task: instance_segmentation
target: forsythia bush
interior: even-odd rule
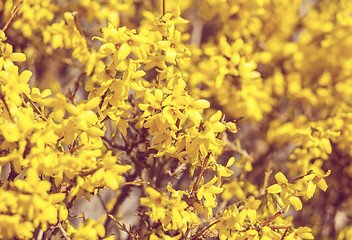
[[[320,0],[314,1],[292,0],[169,0],[165,1],[135,0],[6,0],[0,2],[1,21],[0,42],[0,239],[217,239],[288,240],[319,239],[352,239],[352,0]],[[78,213],[74,209],[85,199],[90,201],[97,199],[104,210],[98,219],[87,217],[94,209]],[[134,211],[132,222],[125,213],[127,208]],[[113,197],[103,197],[109,191]]]

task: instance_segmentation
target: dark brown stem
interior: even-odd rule
[[[75,83],[75,88],[73,94],[69,88],[69,99],[73,105],[74,103],[74,99],[80,86],[81,86],[81,83],[86,74],[87,73],[81,73],[76,82]]]
[[[193,237],[192,236],[191,240],[195,240],[197,239],[206,231],[211,227],[216,224],[220,222],[220,220],[216,220],[216,221],[210,224],[205,228],[199,232]]]
[[[163,0],[163,17],[165,15],[166,11],[166,0]]]
[[[46,120],[45,114],[41,111],[29,97],[25,94],[24,95],[26,98],[37,112],[39,114],[40,114],[43,119]]]
[[[0,98],[4,104],[7,111],[12,122],[14,122],[14,120],[10,112],[10,110],[6,102],[5,97],[2,93],[1,91],[0,94]]]
[[[278,229],[286,229],[287,230],[293,227],[293,225],[285,226],[270,226],[272,225],[268,226],[273,230]]]
[[[262,224],[262,227],[269,225],[269,223],[270,223],[276,218],[283,214],[283,212],[281,211],[279,212],[278,212],[267,220]]]
[[[131,185],[126,185],[121,188],[121,193],[117,199],[116,202],[110,212],[106,213],[111,216],[115,215],[119,208],[119,207],[129,194],[132,187]],[[127,182],[131,181],[131,182],[135,180],[139,175],[142,169],[138,168],[137,167],[137,171],[134,174],[127,177],[126,180]],[[104,237],[107,237],[108,231],[108,227],[112,219],[111,218],[107,218],[104,224],[104,226],[106,233],[105,232],[106,236]]]
[[[117,149],[122,151],[126,151],[127,149],[127,148],[116,144],[113,140],[106,138],[108,137],[102,136],[104,137],[101,137],[103,141],[107,142],[112,148]]]
[[[265,174],[264,178],[264,182],[261,191],[260,189],[260,194],[263,195],[265,195],[266,190],[268,183],[269,178],[273,171],[271,167],[272,163],[271,160],[270,160],[267,168]]]
[[[11,169],[7,180],[10,181],[14,181],[14,179],[20,174],[16,172],[12,163],[11,164],[10,170]]]
[[[313,171],[311,170],[309,170],[306,174],[298,177],[289,181],[290,183],[296,181],[300,179],[302,179],[306,176],[310,175]]]
[[[65,240],[71,240],[71,239],[66,232],[62,226],[61,223],[58,223],[57,227],[58,227],[61,233]]]
[[[75,24],[77,29],[81,35],[84,35],[84,33],[81,23],[80,24],[79,13],[77,12],[73,12],[72,14],[74,18]]]
[[[110,214],[107,214],[107,216],[115,222],[121,229],[122,230],[126,232],[132,239],[138,239],[135,236],[135,234],[131,233],[130,230],[127,229],[125,225],[126,224],[122,224],[115,218]]]
[[[284,240],[285,237],[289,229],[290,228],[287,228],[284,233],[281,239],[282,240]]]
[[[204,173],[207,168],[208,160],[210,156],[211,152],[208,152],[208,153],[203,162],[202,165],[200,172],[193,186],[191,193],[191,195],[195,195],[196,192],[198,188],[198,185]]]
[[[5,32],[9,25],[17,14],[18,12],[18,11],[22,5],[23,3],[23,1],[21,1],[17,6],[12,14],[8,20],[5,25],[2,29],[3,32]]]

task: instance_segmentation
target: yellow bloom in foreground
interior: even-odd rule
[[[22,62],[26,61],[26,55],[22,53],[13,53],[13,49],[12,45],[6,43],[5,45],[4,43],[4,48],[0,48],[0,69],[4,68],[6,70],[13,66],[13,62]]]

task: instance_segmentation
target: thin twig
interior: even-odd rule
[[[59,229],[63,237],[67,240],[71,240],[71,239],[67,234],[63,227],[62,227],[61,223],[58,223],[57,226]]]
[[[195,240],[197,239],[206,231],[211,227],[216,224],[220,222],[220,220],[216,220],[216,221],[210,224],[205,228],[199,232],[193,237],[192,236],[191,240]]]
[[[163,17],[165,15],[166,11],[166,0],[163,0]]]
[[[110,214],[107,214],[109,218],[113,220],[114,222],[118,224],[121,229],[122,230],[126,232],[132,239],[139,239],[137,238],[136,238],[135,234],[131,233],[126,227],[125,224],[121,224],[117,219]]]
[[[10,170],[11,168],[9,175],[7,179],[7,181],[14,181],[15,179],[15,178],[20,174],[16,172],[12,163],[10,165]]]
[[[289,183],[302,179],[306,176],[310,175],[311,173],[312,175],[313,170],[309,170],[306,174],[298,177],[289,181]]]
[[[184,172],[187,168],[187,165],[185,164],[181,164],[181,165],[177,167],[173,173],[169,170],[170,171],[168,172],[171,177],[174,177],[171,179],[170,180],[168,184],[169,185],[172,187],[176,182],[177,181],[181,178]]]
[[[269,223],[270,223],[276,218],[283,214],[283,213],[284,212],[280,211],[278,212],[274,215],[272,216],[262,224],[262,227],[269,225]]]
[[[287,228],[282,237],[281,240],[284,240],[285,237],[289,229],[290,228]]]
[[[271,167],[272,163],[272,161],[270,160],[267,168],[265,174],[264,178],[264,182],[261,190],[260,191],[261,195],[265,195],[266,190],[268,183],[269,178],[273,171]]]
[[[23,1],[21,1],[17,6],[12,14],[8,20],[5,25],[2,29],[3,32],[5,32],[9,25],[17,14],[17,13],[22,5],[23,3]]]
[[[272,230],[279,229],[286,229],[287,230],[293,227],[293,225],[285,226],[275,226],[269,225],[268,228],[269,226]]]
[[[84,31],[80,22],[79,17],[79,13],[76,11],[72,13],[72,14],[74,18],[75,24],[77,29],[81,35],[84,35]]]
[[[43,234],[44,233],[42,229],[40,229],[37,236],[36,240],[42,240]]]
[[[191,193],[192,196],[194,196],[198,188],[198,185],[204,173],[207,168],[208,160],[210,156],[211,152],[209,151],[203,162],[200,172],[193,186]]]
[[[85,72],[84,72],[80,74],[76,82],[75,83],[75,88],[73,94],[69,88],[69,93],[68,95],[69,99],[73,105],[74,103],[74,99],[80,86],[81,86],[81,83],[84,78],[86,74]]]
[[[15,122],[10,112],[10,110],[6,102],[5,97],[2,93],[1,91],[0,93],[0,98],[4,104],[7,111],[12,122]]]
[[[107,138],[107,137],[104,136],[100,138],[102,139],[102,140],[108,143],[111,147],[122,151],[126,151],[126,147],[121,146],[116,144],[113,140]]]
[[[35,104],[29,97],[30,96],[27,96],[24,92],[24,95],[27,99],[37,112],[37,113],[41,115],[41,117],[45,120],[47,120],[45,115]]]

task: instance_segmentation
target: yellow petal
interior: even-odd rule
[[[54,194],[50,194],[50,198],[52,203],[58,203],[62,201],[66,198],[66,194],[64,193],[56,193]]]
[[[209,190],[208,191],[214,194],[218,194],[223,192],[224,189],[219,187],[217,187],[213,185],[209,188]]]
[[[126,59],[127,57],[131,52],[131,47],[126,43],[122,43],[118,51],[117,59],[120,60]]]
[[[139,70],[137,71],[133,73],[132,72],[131,78],[134,79],[143,77],[143,76],[147,74],[143,71],[141,70]]]
[[[76,106],[72,104],[67,104],[66,106],[66,110],[72,115],[79,115],[80,113],[80,112]]]
[[[209,121],[213,123],[216,122],[220,121],[220,120],[222,116],[222,111],[218,110],[217,112],[210,117]]]
[[[313,182],[309,181],[307,185],[307,197],[310,198],[313,196],[316,188],[316,186]]]
[[[91,127],[93,128],[88,129],[87,133],[92,137],[99,137],[104,136],[105,132],[104,134],[104,131],[96,127]]]
[[[228,160],[226,167],[228,167],[232,166],[235,161],[235,159],[236,158],[232,157]]]
[[[290,202],[294,207],[297,211],[302,209],[302,204],[301,200],[297,197],[295,196],[291,196],[289,199]]]
[[[197,195],[198,200],[201,200],[203,198],[204,194],[204,187],[202,187],[198,190]]]
[[[331,154],[332,150],[331,144],[329,139],[325,138],[322,138],[321,141],[321,145],[323,149],[326,153]]]
[[[254,209],[248,209],[248,213],[247,214],[251,223],[253,224],[256,220],[256,210]]]
[[[18,141],[20,137],[20,133],[18,127],[13,123],[4,123],[2,129],[2,133],[4,137],[7,142],[16,142]]]
[[[151,187],[147,187],[146,190],[147,193],[153,198],[157,198],[161,196],[161,194],[157,191]]]
[[[275,178],[279,184],[282,184],[280,185],[288,183],[288,181],[284,174],[282,172],[278,172],[275,176]]]
[[[176,57],[176,49],[174,48],[169,48],[166,52],[166,60],[167,62],[172,63],[175,61]]]
[[[270,193],[277,193],[281,192],[282,189],[280,185],[279,184],[275,184],[267,188],[267,192]]]
[[[19,62],[23,62],[26,61],[26,55],[22,53],[13,53],[10,58],[11,61]]]
[[[99,97],[95,97],[91,99],[85,104],[84,109],[87,110],[91,110],[95,108],[100,104],[101,100],[101,98]]]
[[[170,47],[171,43],[168,41],[161,41],[157,42],[157,44],[162,50],[166,50]]]
[[[321,190],[326,191],[327,187],[328,187],[325,180],[323,179],[321,179],[317,184],[317,185]]]
[[[112,43],[108,43],[104,44],[100,47],[99,51],[99,55],[100,54],[104,56],[107,56],[114,53],[116,50],[115,45]]]
[[[193,102],[192,106],[196,109],[206,109],[210,107],[210,105],[209,101],[202,99],[198,99],[200,100],[195,100],[197,101]]]
[[[302,239],[314,239],[314,237],[312,233],[303,233],[299,235]]]

